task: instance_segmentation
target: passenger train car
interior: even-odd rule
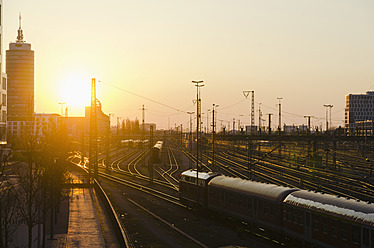
[[[339,247],[374,248],[374,204],[316,192],[285,187],[224,176],[213,172],[197,172],[193,169],[181,173],[179,192],[180,202],[191,207],[198,207],[245,222],[254,227],[260,227],[273,232],[299,240],[306,247]],[[199,187],[195,184],[198,176]]]

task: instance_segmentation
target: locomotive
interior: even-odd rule
[[[374,248],[374,204],[332,195],[294,188],[280,186],[225,176],[212,172],[201,172],[197,174],[196,170],[188,170],[181,174],[179,185],[179,196],[180,202],[189,207],[199,208],[248,223],[252,226],[260,227],[275,233],[298,240],[306,247],[329,247]]]

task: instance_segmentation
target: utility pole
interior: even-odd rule
[[[278,134],[280,134],[281,130],[281,101],[283,98],[281,97],[276,98],[278,99],[279,114],[279,119],[278,130]]]
[[[235,118],[233,118],[233,136],[235,133]]]
[[[180,125],[181,128],[180,139],[180,146],[182,150],[183,148],[183,126],[181,123],[181,127]]]
[[[253,132],[255,124],[254,118],[255,118],[254,101],[254,91],[243,91],[243,94],[246,98],[247,99],[249,95],[249,93],[253,93],[251,95],[251,112],[250,116],[251,122],[251,126],[250,131],[251,129],[251,134],[253,134]]]
[[[310,133],[310,129],[311,131],[310,127],[311,129],[310,121],[312,117],[315,117],[313,116],[304,116],[304,118],[308,118],[308,128],[307,133],[309,136]]]
[[[259,132],[261,135],[262,123],[262,117],[261,104],[263,103],[259,103]]]
[[[206,118],[207,116],[206,130],[206,134],[210,133],[209,132],[209,112],[212,110],[208,109],[207,111],[207,115]]]
[[[212,138],[212,165],[215,170],[215,134],[216,130],[215,115],[215,109],[220,105],[217,105],[213,104],[213,110],[212,108],[213,114],[213,122],[212,127],[213,125]]]
[[[272,115],[274,114],[270,113],[268,115],[268,130],[269,136],[271,133],[271,115]]]
[[[144,142],[145,128],[145,112],[146,108],[145,110],[144,105],[143,103],[142,107],[141,111],[142,109],[142,139]]]
[[[148,167],[150,178],[150,182],[152,185],[153,181],[153,168],[154,158],[152,154],[152,151],[150,156],[149,163],[149,167]],[[150,128],[150,139],[149,148],[151,152],[153,145],[153,125],[151,125]]]
[[[90,119],[90,144],[89,165],[89,178],[91,183],[91,176],[92,178],[91,172],[92,168],[94,171],[94,179],[98,179],[98,154],[97,133],[97,112],[96,85],[96,79],[92,77],[91,88],[91,98]]]
[[[186,113],[190,115],[190,127],[189,134],[190,146],[189,144],[190,148],[190,152],[192,153],[193,135],[192,137],[192,114],[196,113],[194,112],[188,112]],[[191,163],[190,165],[190,170],[191,168]]]
[[[145,133],[145,112],[144,103],[142,106],[142,110],[141,108],[142,112],[142,139],[141,148],[143,149],[143,153],[146,148],[144,145]],[[143,165],[145,168],[145,157],[143,160]]]

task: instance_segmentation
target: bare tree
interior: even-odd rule
[[[6,247],[10,247],[12,243],[12,236],[17,229],[19,225],[17,220],[19,217],[19,210],[17,202],[18,194],[17,190],[15,188],[13,183],[6,180],[1,184],[0,197],[0,248]]]
[[[41,195],[41,178],[43,171],[41,167],[41,161],[40,150],[37,150],[38,142],[35,136],[30,134],[28,137],[28,141],[26,144],[26,149],[24,155],[24,161],[19,163],[16,169],[18,176],[18,190],[19,192],[18,203],[20,207],[20,213],[21,221],[27,225],[28,231],[28,247],[31,248],[33,239],[32,238],[32,230],[34,226],[38,224],[40,220],[39,211],[40,203],[42,202]]]

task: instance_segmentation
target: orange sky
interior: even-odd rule
[[[4,0],[3,39],[5,50],[10,42],[15,40],[18,27],[18,13],[22,11],[24,36],[26,41],[31,43],[35,54],[35,108],[37,112],[61,112],[59,102],[67,102],[70,115],[84,115],[84,102],[89,103],[91,77],[95,77],[99,80],[97,93],[105,112],[121,118],[141,119],[141,104],[146,106],[146,122],[156,122],[159,127],[166,128],[182,124],[187,128],[189,117],[184,111],[195,111],[192,101],[196,96],[196,90],[190,80],[204,80],[205,84],[202,90],[203,113],[214,104],[219,104],[218,119],[226,126],[234,118],[248,125],[250,109],[248,100],[244,101],[243,90],[255,90],[256,112],[256,126],[258,122],[258,103],[262,103],[263,119],[267,113],[274,113],[273,123],[277,123],[277,97],[282,97],[282,122],[288,124],[307,124],[304,115],[317,116],[312,121],[314,126],[325,125],[325,109],[322,104],[333,104],[333,126],[343,125],[344,115],[344,95],[350,93],[363,93],[374,88],[373,74],[374,56],[374,35],[372,31],[374,26],[374,1],[331,0],[327,1],[288,0],[184,1],[141,1],[111,0],[106,1],[84,0],[68,0],[60,4],[47,0]]]

